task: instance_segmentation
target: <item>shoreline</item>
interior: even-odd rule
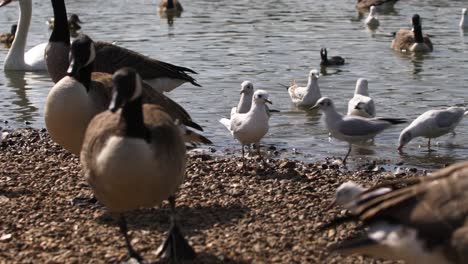
[[[360,257],[346,257],[326,251],[327,247],[355,233],[353,223],[318,232],[316,229],[333,218],[346,213],[338,208],[325,211],[337,188],[343,181],[353,180],[368,187],[383,181],[416,175],[421,175],[424,171],[413,168],[403,170],[397,175],[380,165],[366,164],[350,171],[343,169],[326,160],[310,163],[286,159],[267,159],[268,166],[264,167],[256,158],[249,159],[247,172],[240,171],[241,158],[225,154],[219,150],[214,153],[192,153],[188,155],[186,179],[177,194],[177,212],[183,233],[200,256],[194,263],[377,263],[372,259]],[[0,203],[5,213],[0,231],[0,246],[5,249],[0,254],[1,262],[42,262],[51,261],[72,263],[95,262],[114,263],[124,261],[127,253],[117,225],[102,206],[83,206],[71,205],[70,201],[75,197],[90,197],[92,193],[81,174],[78,158],[51,141],[45,129],[28,129],[15,129],[0,144]],[[168,206],[166,202],[159,207],[128,212],[129,230],[135,246],[147,261],[157,261],[155,252],[169,228]]]

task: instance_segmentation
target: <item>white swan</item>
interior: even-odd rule
[[[25,53],[25,49],[29,27],[30,26],[32,11],[32,0],[19,0],[20,16],[18,22],[18,27],[15,38],[9,51],[5,59],[4,66],[4,70],[31,71],[43,71],[47,70],[44,55],[47,43],[43,43],[35,46]],[[0,3],[0,7],[6,5],[13,0],[5,0]]]

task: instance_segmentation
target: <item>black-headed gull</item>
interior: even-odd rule
[[[242,145],[242,156],[244,159],[244,145],[253,144],[257,145],[258,154],[261,158],[259,141],[265,136],[268,131],[269,127],[268,121],[269,117],[266,106],[266,103],[273,103],[269,100],[269,96],[267,92],[263,90],[257,90],[253,96],[252,108],[246,113],[236,113],[232,115],[230,119],[223,118],[219,120],[231,133],[235,139],[237,139]]]
[[[349,100],[348,106],[348,110],[347,114],[369,118],[375,117],[376,113],[373,98],[369,97],[368,86],[368,81],[362,77],[357,80],[355,91],[353,98]]]
[[[307,86],[301,87],[294,82],[293,85],[287,88],[289,94],[292,101],[296,106],[300,106],[309,107],[314,105],[317,101],[317,100],[321,98],[321,94],[318,83],[319,73],[316,69],[309,71],[309,74]]]
[[[325,123],[328,131],[331,136],[338,139],[349,143],[348,151],[343,160],[343,164],[345,164],[346,160],[350,153],[352,144],[364,142],[373,138],[384,130],[395,124],[400,124],[406,122],[405,120],[396,118],[365,118],[358,116],[344,116],[336,111],[333,101],[329,98],[323,96],[311,110],[319,108],[323,111],[325,118]]]
[[[378,27],[380,23],[378,18],[377,15],[377,10],[375,6],[371,6],[370,9],[370,11],[367,18],[366,17],[365,23],[370,29],[374,29]]]
[[[431,138],[436,138],[451,132],[454,133],[454,130],[459,123],[468,112],[464,107],[452,107],[442,110],[429,110],[419,116],[407,127],[400,133],[398,150],[402,150],[404,146],[410,142],[413,138],[420,137],[428,138],[428,150],[431,150]]]

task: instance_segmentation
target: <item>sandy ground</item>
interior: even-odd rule
[[[186,237],[198,253],[198,259],[193,263],[396,263],[389,261],[379,261],[360,256],[344,257],[327,251],[327,247],[355,233],[356,224],[350,223],[326,230],[318,230],[323,224],[347,212],[337,208],[329,211],[325,210],[338,186],[343,182],[351,180],[370,186],[382,181],[422,173],[414,168],[397,176],[371,164],[350,172],[324,161],[310,164],[283,159],[269,160],[266,168],[256,159],[249,159],[249,168],[245,173],[240,169],[241,159],[234,157],[190,154],[188,158],[187,178],[177,194],[178,218]],[[51,141],[45,130],[23,129],[11,133],[0,145],[0,205],[2,209],[0,220],[0,263],[118,263],[126,260],[126,247],[115,222],[101,205],[72,205],[71,200],[75,197],[91,197],[92,193],[80,172],[79,160]],[[166,235],[169,225],[169,210],[166,202],[160,207],[129,212],[127,218],[134,246],[148,262],[163,262],[156,257],[156,250]]]

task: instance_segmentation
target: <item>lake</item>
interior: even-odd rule
[[[157,9],[158,1],[129,0],[102,1],[77,0],[66,1],[68,13],[77,13],[83,22],[81,31],[96,40],[108,41],[164,61],[194,69],[199,73],[196,78],[203,88],[185,84],[168,94],[190,112],[194,120],[205,128],[205,135],[213,141],[218,152],[240,152],[240,146],[217,120],[229,115],[231,107],[237,105],[241,81],[251,80],[255,88],[267,90],[273,103],[272,108],[282,111],[271,116],[269,132],[262,142],[267,146],[274,145],[286,157],[312,162],[322,160],[326,157],[343,157],[347,150],[347,143],[329,139],[319,112],[307,113],[293,106],[286,90],[281,84],[289,85],[293,79],[305,86],[310,69],[320,69],[320,48],[326,47],[330,56],[339,55],[347,59],[344,66],[327,68],[320,77],[319,84],[323,96],[332,97],[339,112],[345,112],[358,78],[368,78],[370,95],[374,98],[378,116],[406,118],[411,121],[425,111],[457,105],[462,107],[468,94],[468,32],[460,31],[458,26],[462,7],[466,7],[466,1],[440,0],[400,0],[391,12],[379,15],[380,27],[375,31],[368,30],[362,22],[367,15],[359,16],[352,0],[321,1],[304,0],[222,1],[182,1],[185,11],[171,22],[159,16]],[[350,164],[369,159],[392,165],[403,161],[406,166],[434,168],[466,159],[468,150],[465,144],[468,140],[468,119],[458,125],[456,138],[449,135],[433,140],[435,152],[426,151],[426,139],[418,138],[409,143],[403,155],[396,152],[398,137],[405,125],[395,126],[377,136],[373,146],[352,150]],[[28,126],[44,128],[43,114],[44,100],[53,84],[46,73],[5,72],[0,72],[0,120],[8,120],[4,128],[11,129]],[[435,52],[420,56],[395,52],[390,47],[392,31],[411,27],[411,18],[417,12],[422,18],[423,33],[431,34]],[[47,41],[50,33],[45,21],[53,15],[50,1],[33,1],[33,18],[28,38],[28,48]],[[18,3],[14,2],[0,9],[0,32],[7,32],[18,17]],[[5,47],[0,47],[0,69],[8,51]]]

